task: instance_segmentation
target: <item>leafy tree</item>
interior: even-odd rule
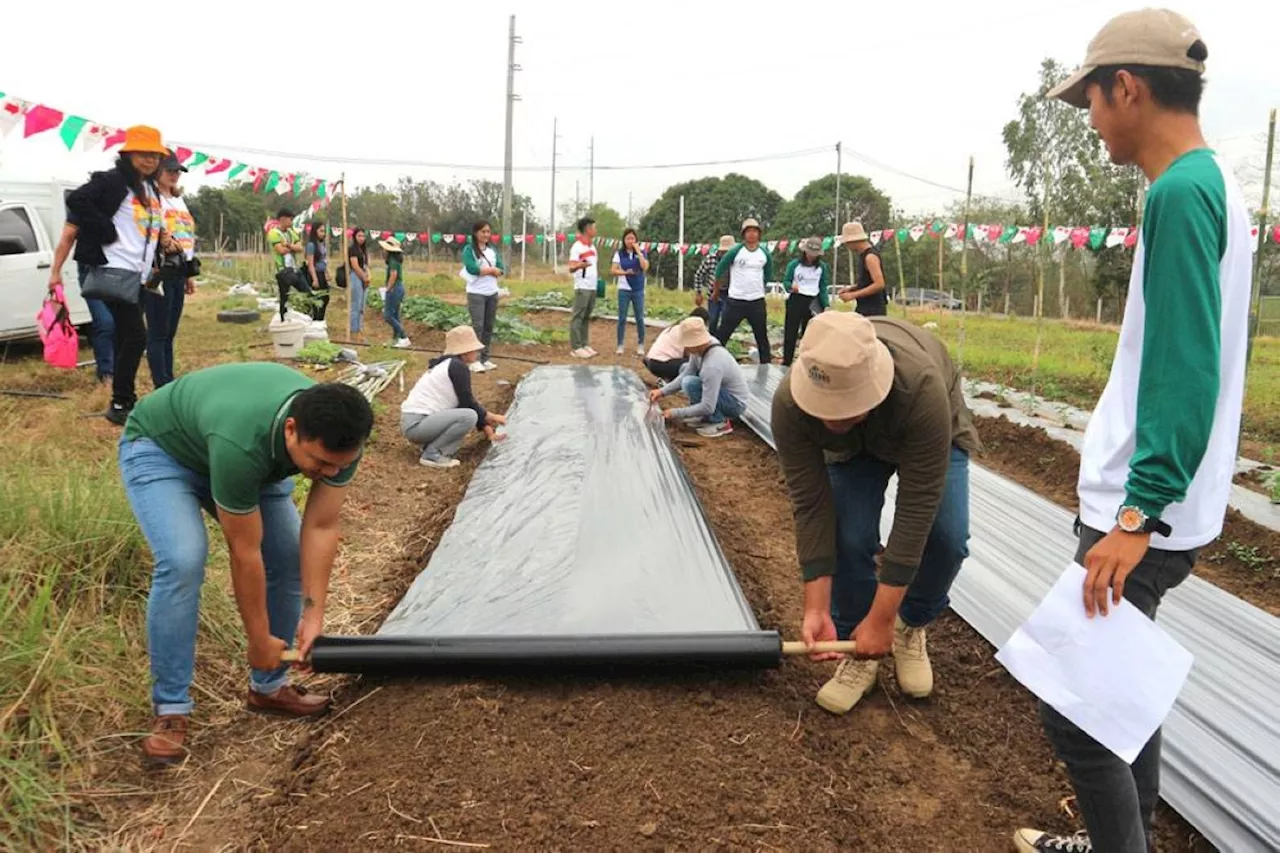
[[[836,175],[832,173],[809,183],[799,191],[793,199],[784,203],[779,210],[772,229],[778,236],[795,237],[818,236],[823,237],[838,233],[845,221],[861,221],[867,230],[877,230],[888,225],[891,217],[891,205],[889,197],[875,187],[870,179],[856,175],[841,177],[839,219],[835,212]]]

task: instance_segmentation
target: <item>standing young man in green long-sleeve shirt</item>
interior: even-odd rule
[[[770,364],[771,350],[767,332],[767,309],[765,299],[766,289],[773,276],[772,256],[768,249],[761,245],[761,227],[757,221],[750,218],[744,221],[741,231],[743,242],[728,250],[717,264],[713,301],[727,292],[727,297],[716,336],[722,344],[727,344],[741,322],[746,319],[753,331],[761,364]]]
[[[1205,144],[1198,119],[1207,49],[1191,21],[1169,10],[1149,9],[1120,15],[1107,23],[1089,45],[1084,65],[1048,95],[1087,110],[1115,163],[1137,165],[1151,181],[1118,345],[1109,381],[1090,421],[1081,454],[1077,561],[1088,571],[1082,592],[1086,613],[1102,617],[1124,597],[1154,620],[1162,595],[1190,575],[1199,549],[1220,535],[1234,471],[1243,398],[1252,256],[1247,208],[1229,167]],[[1013,837],[1019,852],[1144,853],[1150,849],[1151,819],[1158,796],[1161,737],[1159,729],[1130,766],[1049,706],[1041,704],[1043,726],[1072,781],[1087,832],[1065,837],[1022,828]]]

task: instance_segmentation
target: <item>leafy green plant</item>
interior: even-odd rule
[[[309,342],[301,349],[296,357],[299,362],[321,365],[334,363],[341,354],[342,348],[335,344],[321,340],[314,340]]]
[[[1264,553],[1256,546],[1246,545],[1235,540],[1228,542],[1226,547],[1228,554],[1245,566],[1253,571],[1258,572],[1275,561],[1274,557]]]
[[[466,308],[447,303],[435,297],[407,297],[402,306],[402,318],[445,331],[458,326],[471,324],[470,314]],[[552,338],[550,334],[506,313],[501,313],[495,318],[494,339],[509,343],[549,343]]]
[[[323,303],[322,297],[316,294],[299,292],[294,291],[288,298],[289,307],[298,312],[310,315]]]

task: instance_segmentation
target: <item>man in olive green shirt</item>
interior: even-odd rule
[[[920,699],[932,693],[933,677],[926,649],[925,629],[949,604],[948,592],[968,553],[969,522],[968,461],[981,444],[962,395],[961,379],[940,339],[902,320],[828,311],[811,320],[792,370],[781,382],[773,400],[771,425],[794,508],[797,551],[805,582],[803,636],[806,643],[852,638],[858,645],[856,657],[841,660],[834,677],[818,692],[817,703],[831,713],[847,714],[876,683],[878,659],[893,650],[898,685],[908,695]],[[883,555],[879,558],[880,524],[886,489],[894,473],[898,479],[894,521]]]
[[[155,720],[142,748],[147,760],[163,765],[183,759],[195,655],[199,599],[208,547],[202,509],[218,521],[228,544],[234,593],[246,631],[251,674],[246,703],[249,710],[288,716],[315,716],[327,710],[328,700],[289,685],[282,655],[296,637],[303,660],[321,632],[330,573],[338,545],[340,511],[373,422],[370,404],[354,387],[339,383],[318,384],[288,367],[272,363],[227,364],[190,373],[147,396],[131,413],[119,445],[119,463],[128,499],[156,561],[148,603],[147,626]],[[313,481],[301,521],[292,498],[295,474]]]
[[[281,319],[285,319],[290,289],[295,289],[304,293],[312,293],[307,274],[303,268],[302,260],[304,249],[303,242],[299,233],[293,226],[293,213],[287,209],[281,209],[277,214],[276,225],[268,231],[267,242],[275,262],[276,277],[279,293]]]

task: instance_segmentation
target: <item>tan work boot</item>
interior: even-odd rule
[[[183,760],[187,753],[184,744],[188,729],[188,718],[183,715],[160,715],[153,720],[151,734],[142,741],[141,747],[146,761],[151,764],[163,766],[177,763]]]
[[[926,631],[924,627],[914,628],[907,626],[899,616],[896,621],[893,651],[898,684],[903,693],[912,698],[925,698],[931,694],[933,687],[933,674],[926,648]]]
[[[330,698],[325,696],[310,694],[300,685],[286,685],[268,696],[249,690],[246,697],[246,709],[257,713],[287,717],[314,717],[322,715],[329,710]]]
[[[839,715],[846,714],[866,695],[874,688],[877,679],[878,661],[847,658],[840,662],[833,677],[820,689],[816,697],[817,704],[826,711]]]

